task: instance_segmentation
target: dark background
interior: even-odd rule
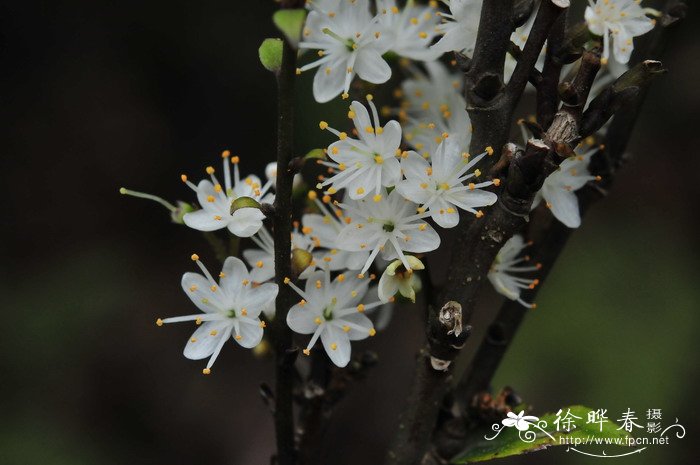
[[[0,341],[0,464],[266,464],[273,449],[271,416],[257,396],[260,381],[271,382],[271,363],[231,344],[224,349],[211,377],[201,376],[202,363],[186,360],[180,353],[192,329],[186,324],[156,328],[154,318],[194,312],[178,283],[183,272],[194,270],[188,256],[196,250],[213,269],[218,266],[198,232],[171,224],[166,211],[155,204],[118,195],[120,185],[159,194],[169,199],[192,200],[192,194],[178,179],[183,171],[198,180],[207,164],[219,163],[218,153],[227,147],[242,158],[243,172],[257,171],[274,157],[275,106],[273,77],[257,61],[257,47],[263,38],[276,35],[269,19],[273,1],[75,1],[0,1],[0,142],[2,149],[2,278],[0,282],[4,328]],[[630,406],[641,416],[647,408],[664,408],[664,424],[677,419],[688,428],[688,437],[615,463],[688,463],[697,456],[698,308],[698,182],[700,137],[697,129],[699,21],[691,15],[675,37],[666,60],[670,73],[655,83],[631,144],[635,160],[626,167],[609,199],[594,208],[562,257],[498,375],[496,386],[510,384],[540,413],[575,404],[606,408],[613,419]],[[381,361],[368,380],[354,389],[340,408],[322,447],[334,456],[333,464],[380,463],[410,381],[414,354],[422,338],[416,308],[398,308],[387,332],[358,346],[378,351]],[[317,130],[318,119],[333,119],[332,106],[311,104],[309,75],[300,80],[299,153],[328,142]],[[590,463],[561,449],[510,461],[550,463]],[[485,288],[485,302],[474,325],[481,332],[501,300]]]

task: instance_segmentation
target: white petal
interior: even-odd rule
[[[410,238],[407,242],[404,237],[398,238],[398,241],[404,251],[419,253],[428,252],[437,249],[440,244],[440,238],[436,231],[428,224],[426,228],[422,231],[418,229],[411,230],[409,234]]]
[[[350,106],[350,107],[354,114],[354,116],[352,119],[354,124],[358,131],[359,135],[367,134],[365,130],[366,127],[374,127],[370,118],[369,113],[365,106],[361,103],[357,101],[353,101]]]
[[[235,257],[228,257],[225,261],[224,265],[222,269],[223,277],[220,277],[219,282],[220,286],[224,289],[228,296],[232,297],[239,293],[243,287],[242,283],[244,279],[249,279],[248,271],[244,263],[239,259]]]
[[[362,340],[368,338],[370,334],[370,330],[374,327],[372,321],[365,315],[360,312],[348,315],[337,321],[337,324],[342,327],[344,320],[364,328],[363,330],[352,328],[346,333],[350,341],[357,340]]]
[[[337,247],[342,250],[353,251],[357,252],[371,250],[377,242],[368,243],[366,241],[374,235],[374,231],[369,224],[364,224],[364,228],[358,228],[355,222],[344,227],[339,234],[337,240]],[[365,244],[365,248],[361,246]]]
[[[653,21],[649,18],[645,16],[640,16],[627,19],[624,23],[624,27],[629,34],[636,37],[644,34],[652,30],[654,26]]]
[[[296,303],[289,311],[287,315],[287,325],[295,332],[301,334],[310,334],[314,333],[318,326],[314,321],[319,315],[311,309],[306,306],[302,306]]]
[[[248,249],[243,251],[243,257],[251,267],[250,274],[250,280],[257,282],[264,282],[270,279],[274,276],[274,257],[270,254],[262,250],[256,249]]]
[[[613,52],[615,60],[623,64],[628,63],[633,50],[632,36],[623,28],[621,28],[618,33],[613,38]]]
[[[245,291],[236,299],[240,306],[246,308],[248,312],[248,316],[252,318],[257,318],[261,311],[267,308],[270,304],[274,302],[278,293],[278,286],[274,283],[266,283],[251,289],[250,284]]]
[[[344,367],[349,363],[351,354],[351,347],[349,337],[343,330],[328,324],[321,335],[321,339],[325,350],[332,362],[339,367]]]
[[[401,160],[401,167],[407,180],[413,181],[417,183],[423,182],[429,180],[429,177],[427,173],[428,168],[430,168],[430,163],[423,157],[414,151],[410,151],[407,157]]]
[[[381,143],[381,153],[393,157],[397,148],[398,148],[401,142],[401,137],[402,133],[400,124],[396,120],[391,120],[383,126],[383,131],[381,135],[377,136],[378,141]]]
[[[311,228],[310,236],[317,238],[323,247],[331,248],[335,248],[335,242],[338,232],[335,225],[337,224],[334,219],[330,218],[326,219],[324,216],[317,214],[305,214],[302,218],[302,224],[306,227]]]
[[[226,222],[224,221],[215,219],[216,213],[202,209],[194,212],[188,213],[183,216],[183,222],[189,227],[201,231],[214,231],[226,227]]]
[[[263,328],[258,325],[260,324],[255,324],[244,322],[240,322],[239,329],[239,333],[240,339],[234,336],[234,340],[240,345],[245,348],[252,348],[258,345],[262,339],[263,335]]]
[[[249,237],[257,233],[262,226],[262,221],[265,217],[259,208],[241,208],[234,212],[228,224],[229,231],[239,237]]]
[[[388,302],[390,298],[394,296],[397,292],[399,287],[398,282],[395,276],[389,276],[385,271],[381,276],[380,280],[378,284],[378,295],[379,299],[383,302]]]
[[[452,193],[450,193],[447,199],[448,201],[453,200],[466,206],[473,208],[492,205],[499,199],[495,193],[479,189],[471,190],[465,188],[465,190]]]
[[[224,297],[221,292],[217,293],[211,291],[210,286],[213,286],[205,277],[198,273],[188,272],[183,275],[181,281],[181,285],[184,291],[187,295],[198,308],[204,312],[211,313],[224,306],[221,298]]]
[[[544,197],[551,205],[551,211],[555,217],[569,228],[576,228],[580,226],[581,220],[579,210],[578,200],[575,194],[564,189],[547,189],[542,192]]]
[[[452,228],[458,225],[459,221],[459,215],[458,210],[449,203],[442,199],[438,199],[430,207],[431,218],[442,228]]]
[[[188,341],[183,353],[186,358],[193,360],[199,360],[211,356],[222,337],[224,337],[226,332],[225,329],[231,324],[229,319],[225,321],[215,321],[202,323],[192,335]],[[212,331],[216,331],[214,336],[211,335]]]
[[[346,69],[343,65],[344,61],[340,60],[325,65],[321,65],[314,76],[313,87],[313,95],[317,102],[321,103],[325,103],[331,100],[343,92]],[[326,71],[327,68],[331,70],[328,74]]]
[[[396,158],[392,156],[391,158],[386,158],[382,164],[381,181],[382,186],[395,186],[397,182],[401,179],[401,171],[400,162]]]
[[[358,56],[355,63],[355,70],[359,76],[359,77],[368,82],[376,84],[380,84],[388,81],[391,76],[391,69],[379,52],[373,49],[368,49],[366,48],[358,52]]]
[[[432,159],[433,177],[440,181],[447,180],[457,170],[463,167],[463,160],[461,151],[457,141],[452,138],[447,138],[440,143],[437,150]]]
[[[504,273],[490,272],[487,276],[496,291],[497,292],[511,300],[515,300],[519,298],[520,292],[518,288],[514,286],[512,279]]]
[[[431,47],[431,49],[440,52],[460,51],[472,48],[474,39],[468,31],[461,27],[451,27],[438,42]]]

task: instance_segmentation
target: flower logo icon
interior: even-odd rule
[[[532,423],[536,422],[540,419],[535,416],[528,416],[524,415],[525,411],[520,411],[517,415],[512,412],[508,412],[507,417],[501,421],[504,427],[516,427],[520,431],[527,431]]]

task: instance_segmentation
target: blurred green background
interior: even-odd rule
[[[243,172],[259,171],[274,155],[275,102],[273,77],[257,63],[257,44],[275,33],[269,21],[274,2],[60,1],[0,2],[0,136],[2,155],[2,308],[6,329],[0,340],[0,464],[267,464],[273,449],[271,416],[256,394],[259,382],[271,382],[271,362],[230,345],[223,351],[212,377],[201,376],[201,363],[186,360],[180,353],[192,329],[185,324],[156,328],[155,317],[185,314],[192,309],[179,284],[181,273],[193,270],[189,255],[196,250],[214,268],[214,259],[198,232],[172,225],[165,211],[154,204],[118,196],[120,185],[160,194],[169,199],[192,198],[178,178],[184,171],[197,179],[225,147],[241,156]],[[541,414],[573,403],[608,409],[611,418],[627,409],[663,408],[665,424],[677,418],[689,430],[686,438],[615,463],[689,463],[697,454],[698,321],[698,252],[699,134],[697,129],[699,21],[692,13],[673,41],[666,63],[671,72],[655,83],[630,148],[634,156],[608,199],[594,207],[564,253],[499,372],[494,386],[511,385]],[[366,382],[356,387],[339,407],[322,447],[336,464],[381,463],[412,375],[413,356],[422,339],[418,312],[408,307],[397,310],[386,333],[356,346],[378,351],[381,362]],[[328,142],[316,127],[321,117],[338,126],[345,121],[337,105],[311,104],[309,74],[300,81],[299,153]],[[568,453],[562,448],[500,463],[589,463],[596,460]],[[501,301],[490,289],[484,289],[484,301],[473,324],[478,335],[482,333]],[[475,336],[465,352],[472,353]]]

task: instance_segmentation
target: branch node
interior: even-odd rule
[[[462,305],[454,301],[448,301],[441,309],[438,317],[441,324],[448,330],[446,334],[450,335],[454,334],[458,338],[462,332]]]

